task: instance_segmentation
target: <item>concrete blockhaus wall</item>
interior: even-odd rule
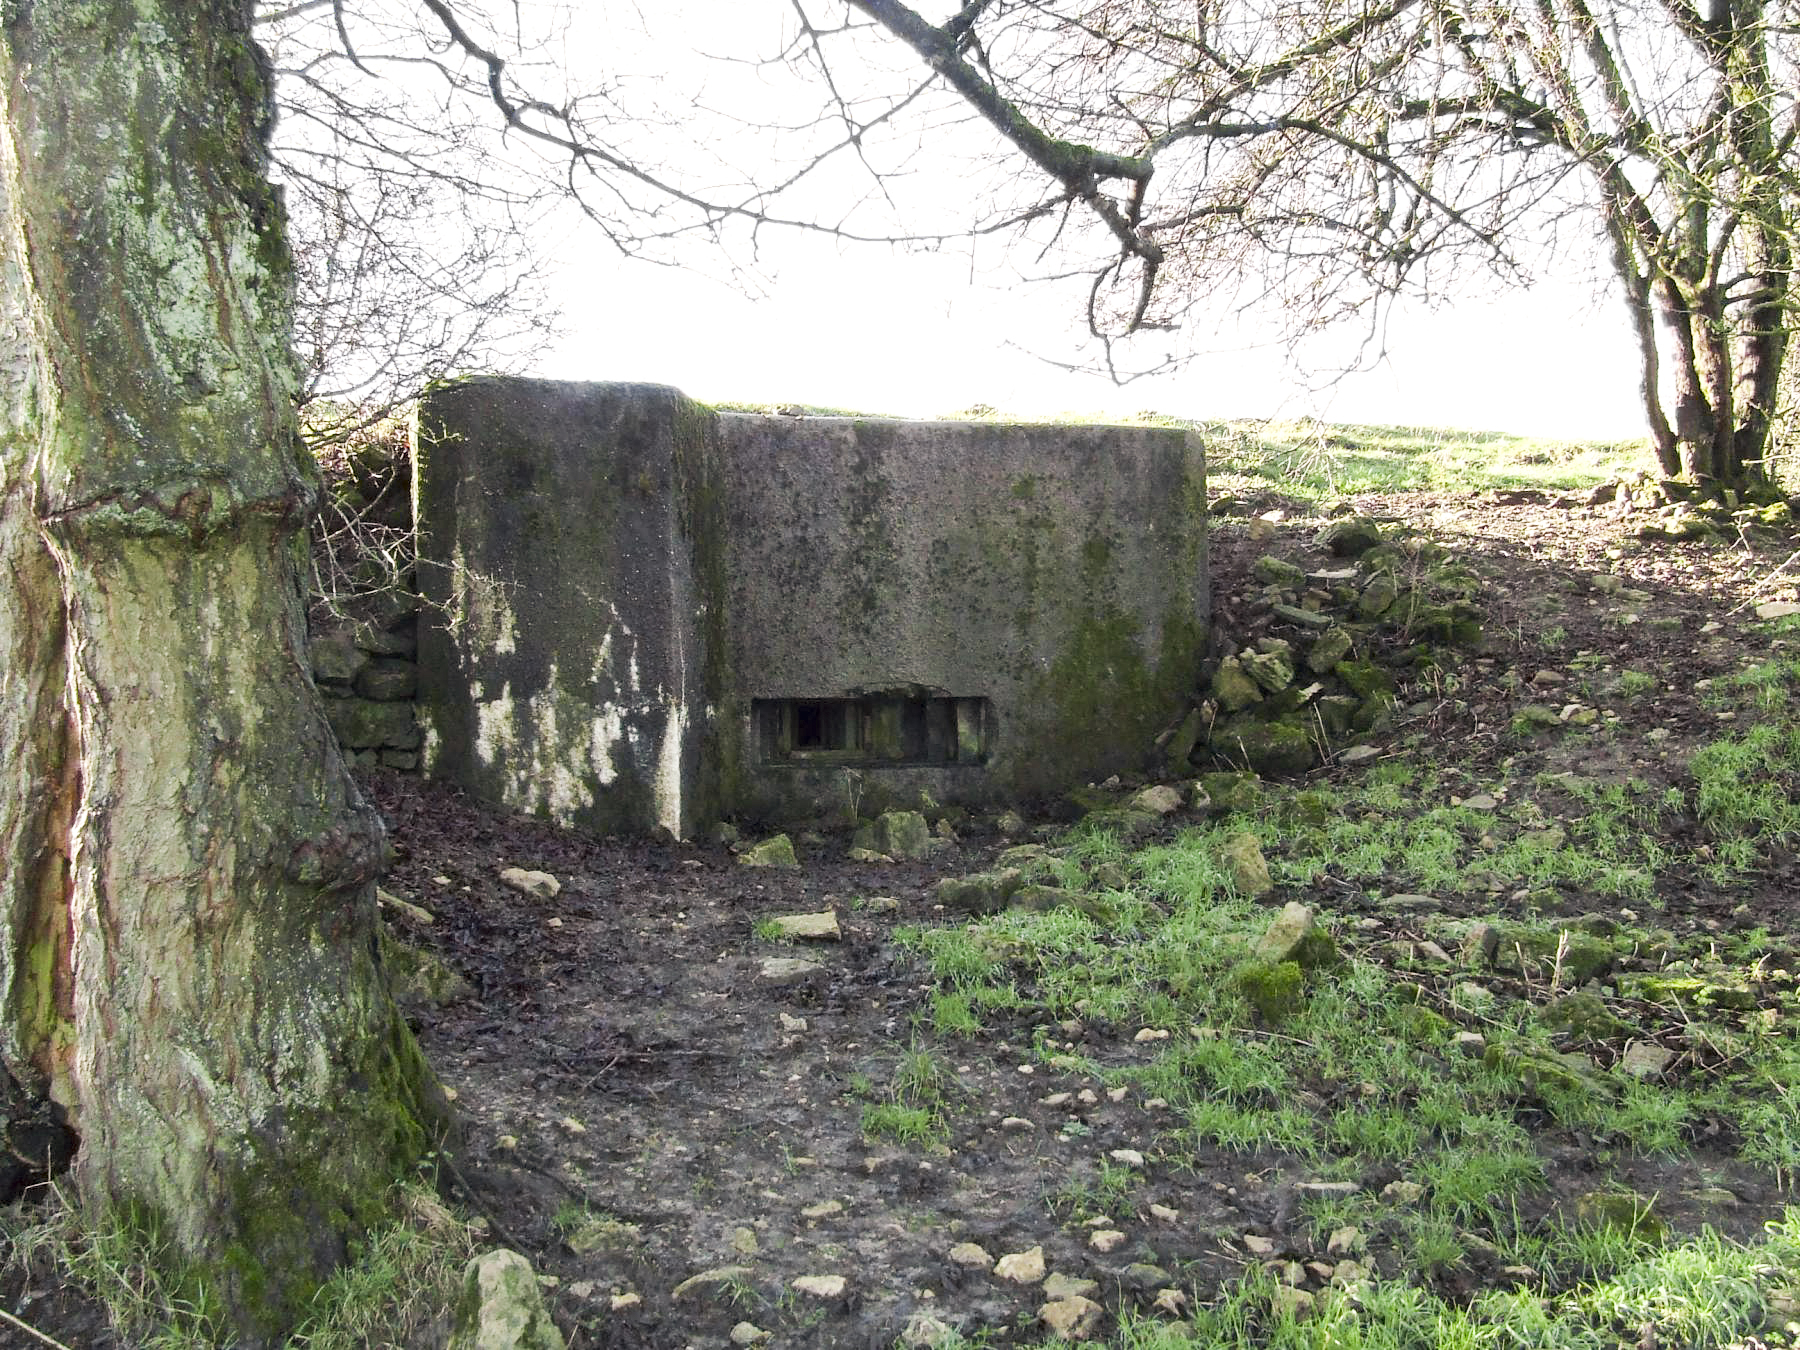
[[[1192,691],[1207,638],[1203,457],[1197,440],[1178,430],[717,415],[664,387],[479,379],[444,387],[423,401],[414,449],[423,613],[419,642],[425,767],[487,798],[598,832],[691,831],[720,816],[793,821],[843,814],[859,800],[905,799],[924,789],[940,800],[986,804],[1039,795],[1137,764]]]

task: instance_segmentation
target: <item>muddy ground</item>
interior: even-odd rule
[[[848,864],[846,836],[800,838],[798,871],[746,869],[725,846],[670,847],[583,838],[485,808],[444,787],[393,774],[366,780],[390,823],[398,856],[384,888],[430,912],[434,922],[395,921],[470,981],[467,997],[414,1013],[420,1037],[464,1117],[451,1187],[552,1280],[551,1305],[573,1348],[724,1346],[741,1322],[772,1333],[772,1346],[889,1347],[923,1314],[1002,1343],[1035,1339],[1041,1294],[956,1265],[950,1249],[974,1241],[996,1255],[1042,1246],[1050,1270],[1097,1281],[1101,1302],[1149,1304],[1156,1291],[1134,1288],[1131,1262],[1155,1262],[1198,1299],[1260,1258],[1242,1239],[1252,1234],[1299,1261],[1322,1255],[1296,1207],[1306,1165],[1275,1154],[1204,1152],[1178,1171],[1158,1166],[1159,1107],[1124,1089],[1115,1098],[1090,1077],[1058,1073],[1030,1051],[1036,1026],[991,1018],[986,1035],[939,1047],[954,1071],[952,1136],[942,1152],[868,1141],[859,1128],[861,1082],[886,1082],[913,1041],[928,986],[919,958],[892,940],[896,925],[942,922],[931,893],[938,877],[980,869],[1016,839],[974,822],[929,863]],[[1769,639],[1747,606],[1794,596],[1791,538],[1766,536],[1711,546],[1629,542],[1639,519],[1548,495],[1359,497],[1357,509],[1416,527],[1474,565],[1486,578],[1487,640],[1461,689],[1446,696],[1424,681],[1402,693],[1409,712],[1379,744],[1386,755],[1426,755],[1494,778],[1512,708],[1535,697],[1527,677],[1586,652],[1657,676],[1660,692],[1624,706],[1608,752],[1634,773],[1675,777],[1685,752],[1718,729],[1693,686],[1767,655]],[[1662,1199],[1679,1231],[1707,1224],[1747,1239],[1792,1196],[1731,1158],[1728,1120],[1680,1160],[1616,1159],[1610,1176]],[[1796,930],[1793,860],[1777,855],[1750,889],[1717,890],[1696,873],[1668,876],[1664,922],[1679,931]],[[1249,509],[1289,508],[1273,539],[1252,540],[1246,518],[1220,523],[1213,553],[1220,623],[1254,629],[1246,570],[1262,551],[1301,551],[1319,522],[1272,496]],[[1125,1240],[1108,1254],[1051,1198],[1112,1149],[1139,1149],[1149,1160],[1127,1208],[1108,1216]],[[1595,1141],[1550,1127],[1539,1138],[1551,1179],[1544,1206],[1596,1182]],[[100,1344],[90,1312],[13,1281],[5,1304],[71,1345]],[[833,908],[842,940],[795,950],[757,937],[759,919]],[[1088,1026],[1057,1030],[1103,1066],[1126,1065],[1155,1052],[1127,1027]],[[1272,909],[1298,897],[1343,918],[1391,917],[1348,889],[1267,897]],[[1628,625],[1591,579],[1605,572],[1652,597]],[[531,899],[500,882],[506,867],[544,870],[562,882],[555,899]],[[761,973],[768,956],[806,956],[823,969],[790,984]],[[1446,1273],[1439,1289],[1464,1294],[1499,1275],[1476,1267]],[[796,1292],[803,1276],[843,1276],[843,1292]],[[1444,903],[1492,914],[1497,902],[1485,893]],[[1361,766],[1321,769],[1323,779],[1354,778]],[[1377,1188],[1400,1174],[1391,1168],[1360,1179]]]

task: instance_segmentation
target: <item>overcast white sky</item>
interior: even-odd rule
[[[894,257],[885,250],[800,242],[801,262],[785,268],[764,299],[695,273],[617,262],[602,255],[564,258],[558,290],[566,306],[567,338],[537,361],[538,374],[560,378],[646,380],[672,384],[705,401],[801,402],[908,416],[935,416],[982,402],[1019,416],[1068,412],[1120,415],[1142,410],[1205,418],[1317,415],[1336,421],[1417,424],[1576,437],[1642,436],[1632,341],[1621,312],[1567,283],[1439,311],[1405,310],[1390,325],[1386,361],[1332,383],[1342,343],[1320,343],[1310,351],[1318,376],[1295,371],[1286,351],[1246,325],[1201,341],[1209,351],[1178,372],[1116,386],[1102,377],[1059,370],[1047,361],[1071,357],[1079,292],[1023,286],[1011,294],[970,282],[966,260],[952,257]]]
[[[1333,420],[1422,424],[1579,437],[1642,436],[1632,338],[1618,302],[1596,301],[1575,257],[1535,289],[1431,312],[1402,309],[1386,334],[1387,358],[1371,370],[1331,382],[1356,334],[1330,338],[1299,353],[1310,379],[1251,317],[1186,335],[1184,342],[1204,353],[1179,372],[1118,387],[1103,378],[1060,370],[1050,362],[1074,359],[1083,282],[1052,286],[1018,281],[1011,273],[1030,264],[988,245],[974,268],[965,247],[901,255],[881,246],[848,246],[820,236],[761,237],[759,293],[691,271],[620,261],[591,233],[575,228],[558,254],[557,296],[564,307],[568,338],[538,354],[535,373],[562,378],[648,380],[672,384],[701,399],[820,404],[908,416],[933,416],[985,402],[1011,414],[1159,412],[1205,418],[1317,415]],[[681,111],[704,104],[765,108],[775,122],[788,104],[818,109],[819,87],[741,60],[777,51],[793,13],[784,0],[671,0],[636,11],[644,26],[632,33],[615,5],[599,6],[611,19],[590,35],[580,25],[600,17],[577,7],[568,42],[578,58],[584,43],[601,44],[614,69],[649,74]],[[906,161],[905,189],[954,212],[982,193],[931,158]],[[720,259],[696,249],[695,266],[717,273]],[[831,202],[836,186],[826,179],[813,201]],[[750,153],[720,141],[721,160]],[[695,49],[731,54],[726,61],[693,56]]]

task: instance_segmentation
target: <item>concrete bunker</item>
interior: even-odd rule
[[[415,448],[415,496],[425,610],[419,639],[425,768],[489,799],[596,832],[692,832],[723,816],[784,823],[834,819],[920,795],[980,808],[1056,793],[1078,782],[1139,766],[1191,694],[1205,653],[1208,617],[1203,452],[1196,436],[1162,428],[924,422],[715,413],[667,387],[479,378],[441,387],[421,402]]]

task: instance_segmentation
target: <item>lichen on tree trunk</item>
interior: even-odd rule
[[[33,791],[0,811],[9,874],[0,898],[0,974],[6,1065],[65,1105],[79,1136],[78,1193],[92,1213],[141,1226],[213,1286],[246,1343],[276,1340],[361,1226],[380,1216],[389,1181],[436,1142],[443,1101],[389,995],[377,953],[372,884],[386,848],[380,821],[349,780],[308,673],[296,541],[317,489],[293,425],[289,271],[279,199],[266,180],[267,82],[243,0],[39,0],[0,9],[6,243],[16,265],[0,484],[0,548],[10,594],[50,612],[0,627],[0,660],[23,658],[23,676],[0,687],[0,742],[11,783],[29,771]]]

